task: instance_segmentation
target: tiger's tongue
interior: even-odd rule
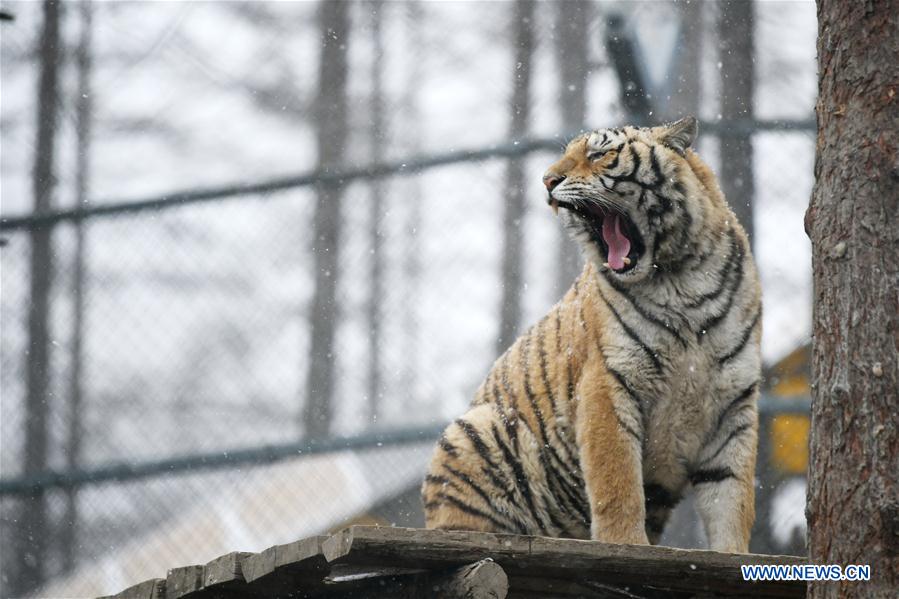
[[[624,259],[628,254],[630,250],[631,244],[630,240],[623,234],[621,227],[621,216],[615,213],[611,213],[603,219],[602,232],[603,238],[608,247],[608,263],[611,268],[615,270],[619,270],[625,267]]]

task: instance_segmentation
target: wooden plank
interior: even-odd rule
[[[204,588],[223,586],[233,583],[244,583],[244,578],[242,572],[242,562],[254,554],[247,552],[231,552],[207,563],[204,567]]]
[[[254,595],[273,596],[290,593],[295,597],[304,597],[319,591],[324,587],[323,579],[331,569],[322,553],[322,543],[329,537],[323,536],[315,536],[290,543],[271,547],[259,553],[248,556],[240,562],[243,577],[247,584],[245,586],[247,592]]]
[[[235,596],[243,595],[246,586],[241,567],[241,562],[254,554],[246,552],[232,552],[209,561],[202,568],[202,579],[200,588],[186,593],[183,597],[187,599],[196,599],[226,596],[230,595]]]
[[[168,571],[166,579],[165,594],[165,599],[179,599],[191,593],[198,591],[203,588],[204,567],[200,565],[193,565],[182,567],[174,568]]]
[[[113,596],[112,599],[161,599],[165,598],[166,580],[157,578],[141,582],[126,589]]]
[[[787,556],[742,555],[651,546],[616,545],[597,542],[472,532],[370,527],[355,526],[335,534],[322,544],[324,556],[330,562],[431,569],[459,566],[491,556],[505,571],[513,588],[515,576],[558,578],[573,577],[611,586],[645,585],[664,590],[764,597],[805,597],[805,582],[765,582],[749,583],[742,580],[740,564],[775,564],[798,565],[806,563],[804,559]]]

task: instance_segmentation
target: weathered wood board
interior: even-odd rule
[[[232,552],[202,565],[172,568],[165,579],[151,579],[116,594],[115,599],[171,599],[283,597],[303,598],[452,597],[466,587],[465,596],[521,599],[533,597],[617,597],[650,599],[700,597],[805,597],[805,582],[744,582],[739,566],[749,564],[801,565],[807,562],[803,558],[751,554],[743,555],[669,548],[607,544],[597,542],[472,532],[354,526],[330,536],[311,537],[255,553]]]
[[[806,561],[797,557],[748,554],[742,555],[654,546],[617,545],[598,542],[473,532],[365,527],[352,527],[334,535],[323,544],[323,551],[329,562],[416,568],[432,568],[467,564],[489,556],[502,566],[513,582],[517,575],[552,578],[576,578],[608,584],[646,585],[674,591],[751,594],[758,597],[795,597],[798,591],[804,594],[805,582],[770,582],[748,583],[742,580],[740,566],[748,564],[802,564]]]

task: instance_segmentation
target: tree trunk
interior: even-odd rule
[[[72,323],[70,355],[68,425],[66,449],[66,462],[68,470],[74,470],[79,467],[83,433],[82,423],[83,363],[84,283],[86,276],[85,235],[82,223],[76,220],[72,280]],[[89,158],[93,99],[91,85],[91,47],[93,6],[91,0],[84,0],[80,5],[81,25],[80,38],[76,53],[77,77],[75,195],[76,206],[83,209],[88,203]],[[61,524],[60,541],[63,573],[71,571],[75,567],[76,543],[78,529],[77,488],[67,489],[65,515]]]
[[[502,221],[503,229],[501,321],[496,347],[497,354],[501,354],[516,337],[520,329],[521,315],[523,232],[525,209],[523,182],[524,159],[512,158],[508,163],[504,188],[505,197]],[[534,42],[533,28],[534,0],[516,0],[513,7],[514,53],[513,70],[514,74],[509,137],[514,140],[524,137],[527,133],[530,105],[529,89]]]
[[[559,103],[563,133],[570,135],[589,126],[586,122],[586,87],[589,76],[588,45],[588,28],[592,17],[591,5],[585,0],[572,0],[554,4],[556,24],[555,29],[555,52],[556,64],[559,74]],[[571,285],[580,272],[583,260],[577,243],[564,231],[560,231],[556,275],[556,293],[560,298]]]
[[[407,208],[403,266],[404,290],[404,304],[402,309],[403,365],[401,403],[404,413],[411,413],[423,409],[422,402],[424,398],[418,396],[418,378],[421,367],[419,338],[420,326],[419,306],[422,271],[422,262],[420,238],[422,223],[422,174],[408,181]],[[425,70],[422,59],[413,59],[406,77],[402,101],[404,118],[403,138],[406,155],[418,155],[421,150],[421,113],[418,103],[418,89]],[[423,5],[419,2],[405,2],[405,22],[412,51],[418,51],[424,47],[423,38],[424,18]]]
[[[681,25],[678,40],[678,46],[669,75],[668,97],[660,99],[658,106],[660,110],[659,119],[665,121],[675,121],[689,115],[699,116],[701,84],[700,69],[703,56],[703,2],[679,2],[674,6],[678,12]]]
[[[323,438],[328,436],[332,417],[333,374],[335,357],[334,342],[338,310],[336,294],[339,260],[340,207],[343,190],[341,185],[320,184],[316,187],[317,197],[314,213],[312,250],[315,286],[310,317],[311,335],[305,398],[302,420],[307,438]],[[319,65],[319,86],[316,103],[318,170],[323,173],[341,167],[348,133],[347,120],[347,52],[349,28],[348,1],[322,1],[319,6],[322,53]]]
[[[34,474],[47,469],[48,437],[48,413],[50,398],[50,298],[53,275],[53,257],[51,243],[51,227],[33,228],[30,261],[30,296],[28,316],[28,339],[26,383],[24,474]],[[37,117],[37,136],[33,174],[34,213],[47,212],[53,208],[53,195],[56,183],[55,166],[55,140],[58,111],[60,39],[60,4],[54,0],[46,0],[43,5],[43,29],[39,46],[40,68]],[[46,497],[42,490],[23,496],[22,514],[15,552],[19,559],[20,567],[10,589],[10,595],[21,595],[42,583],[45,577],[48,537]]]
[[[715,5],[718,11],[721,112],[723,122],[746,121],[753,119],[754,71],[754,2],[743,0],[722,0]],[[754,163],[751,132],[735,129],[720,138],[721,163],[719,180],[727,201],[752,242],[753,238],[753,213],[752,204],[754,193],[753,167]]]
[[[382,384],[381,343],[384,262],[382,245],[381,220],[383,213],[384,196],[382,179],[373,179],[371,183],[370,191],[369,232],[371,251],[370,289],[367,308],[369,327],[368,395],[370,424],[376,425],[381,414],[381,407],[380,403],[383,392]],[[384,53],[382,31],[383,10],[384,6],[382,0],[374,0],[371,4],[372,29],[371,100],[369,158],[373,163],[383,156],[384,138],[386,132],[384,108],[384,94],[382,77]]]
[[[814,290],[812,380],[812,417],[807,508],[810,560],[822,564],[869,564],[872,581],[811,583],[809,597],[895,597],[899,582],[899,429],[896,425],[899,400],[899,163],[899,7],[895,0],[848,1],[818,0],[818,64],[819,82],[816,180],[805,228],[812,241]]]

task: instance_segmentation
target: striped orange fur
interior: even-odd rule
[[[466,413],[447,428],[438,443],[422,491],[428,527],[475,530],[593,539],[623,543],[657,543],[670,513],[690,484],[696,489],[697,503],[712,549],[746,552],[754,513],[753,477],[756,454],[761,299],[758,278],[746,236],[725,202],[713,174],[690,148],[697,131],[696,119],[689,118],[664,127],[603,129],[575,138],[544,178],[551,203],[582,247],[588,263],[565,297],[497,360]]]

